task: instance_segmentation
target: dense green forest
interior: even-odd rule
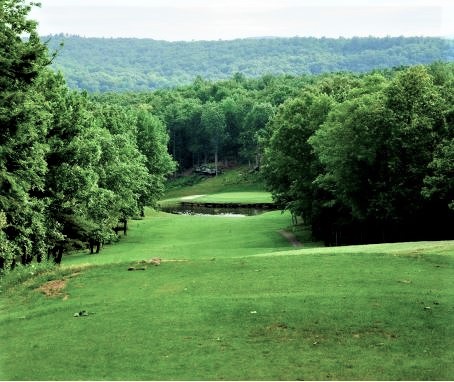
[[[76,89],[84,89],[91,92],[138,90],[146,90],[188,84],[198,76],[211,80],[227,79],[238,72],[250,77],[256,77],[266,74],[284,74],[297,75],[344,71],[362,72],[379,69],[419,64],[427,64],[437,60],[452,61],[454,57],[453,41],[437,38],[418,37],[354,38],[270,38],[241,39],[230,41],[211,41],[171,42],[148,39],[116,38],[86,38],[75,36],[54,35],[42,38],[52,51],[60,51],[53,63],[53,67],[63,72],[69,86]],[[59,48],[60,43],[64,43],[64,49]]]
[[[95,97],[98,102],[147,108],[164,123],[170,136],[169,148],[181,171],[208,162],[215,164],[249,163],[252,169],[260,170],[276,202],[311,226],[314,236],[330,244],[356,243],[453,237],[454,200],[454,63],[436,62],[428,65],[358,74],[352,73],[325,74],[316,76],[265,76],[258,78],[247,78],[238,74],[226,81],[210,81],[198,79],[191,85],[153,92],[100,94]]]
[[[12,268],[18,259],[25,265],[35,259],[52,258],[59,263],[65,250],[89,246],[99,252],[100,243],[115,240],[120,227],[126,232],[128,219],[141,214],[144,206],[154,204],[163,191],[165,176],[173,170],[174,164],[167,152],[167,134],[163,125],[145,110],[97,104],[91,101],[86,93],[70,91],[62,77],[48,68],[51,58],[36,32],[36,23],[25,18],[31,9],[21,1],[12,0],[1,4],[0,46],[0,268]]]
[[[30,8],[19,0],[2,3],[0,31],[0,146],[0,268],[12,268],[17,260],[25,264],[48,257],[60,263],[64,251],[89,246],[93,252],[103,243],[116,240],[119,229],[126,231],[128,219],[140,215],[146,205],[153,206],[162,194],[167,175],[204,163],[212,163],[217,166],[249,162],[251,170],[259,170],[278,205],[309,225],[315,238],[334,244],[453,238],[454,208],[454,63],[437,61],[428,64],[358,73],[347,72],[312,75],[269,74],[256,77],[237,73],[223,81],[198,78],[188,85],[154,91],[92,94],[70,89],[61,74],[56,73],[50,66],[66,48],[54,58],[37,34],[35,22],[26,19]],[[394,39],[339,40],[346,44],[374,42],[393,44]],[[404,39],[418,44],[430,40],[433,47],[443,43],[439,39]],[[136,61],[137,56],[124,53],[122,60]],[[276,40],[248,41],[272,45]],[[99,51],[99,57],[107,57],[107,51]]]

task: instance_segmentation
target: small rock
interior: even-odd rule
[[[161,264],[161,258],[153,258],[149,260],[149,263],[153,265],[158,266]]]
[[[87,316],[90,314],[87,311],[83,310],[82,311],[74,313],[74,315],[72,316],[77,317]]]

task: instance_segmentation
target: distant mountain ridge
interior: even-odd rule
[[[365,72],[370,70],[429,63],[436,61],[454,61],[454,40],[434,37],[407,37],[325,38],[295,37],[289,38],[269,37],[211,41],[171,42],[148,39],[130,38],[90,38],[63,35],[43,36],[51,51],[60,51],[52,64],[54,68],[62,71],[70,87],[95,92],[120,91],[142,91],[188,84],[198,76],[211,80],[226,79],[237,73],[255,77],[267,74],[281,74],[298,75],[342,71]],[[59,48],[61,41],[65,46]]]

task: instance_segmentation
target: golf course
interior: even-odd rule
[[[378,0],[364,4],[306,4],[302,1],[108,1],[5,0],[0,3],[0,381],[219,381],[454,380],[454,34],[439,25],[450,6],[415,7]]]
[[[144,218],[130,222],[128,234],[93,256],[84,250],[66,256],[59,268],[38,264],[18,270],[2,280],[0,320],[1,328],[0,379],[5,380],[409,380],[444,380],[453,378],[454,312],[454,241],[420,242],[331,247],[312,242],[309,235],[292,227],[290,214],[272,211],[252,216],[171,214],[147,208]],[[175,203],[179,198],[225,202],[262,202],[270,200],[268,194],[249,185],[228,185],[225,176],[171,192],[170,199]],[[241,187],[246,189],[242,200]]]

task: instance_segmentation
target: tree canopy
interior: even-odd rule
[[[120,38],[87,38],[78,36],[54,35],[42,37],[47,43],[51,51],[60,51],[53,64],[54,68],[62,71],[70,87],[76,89],[84,89],[91,92],[122,91],[144,91],[190,84],[198,76],[210,80],[219,80],[231,78],[237,73],[249,77],[259,77],[267,74],[276,75],[292,75],[317,74],[342,71],[365,72],[375,69],[381,69],[419,64],[428,64],[437,60],[449,61],[454,59],[452,40],[428,37],[393,37],[316,38],[308,37],[240,39],[228,41],[213,41],[171,42],[148,39]],[[60,42],[64,42],[64,49],[59,48]]]
[[[153,117],[145,110],[132,110],[117,105],[109,106],[91,100],[87,94],[69,90],[62,76],[49,69],[51,60],[46,47],[37,36],[35,23],[26,17],[34,4],[19,0],[10,0],[1,2],[0,35],[0,116],[2,128],[0,134],[0,268],[13,268],[17,258],[25,265],[36,259],[40,261],[47,256],[59,263],[65,250],[88,246],[100,248],[101,244],[116,239],[114,229],[121,221],[126,228],[127,219],[140,215],[145,205],[157,200],[162,192],[165,176],[173,171],[174,163],[166,151],[167,136],[160,123],[153,124]]]

